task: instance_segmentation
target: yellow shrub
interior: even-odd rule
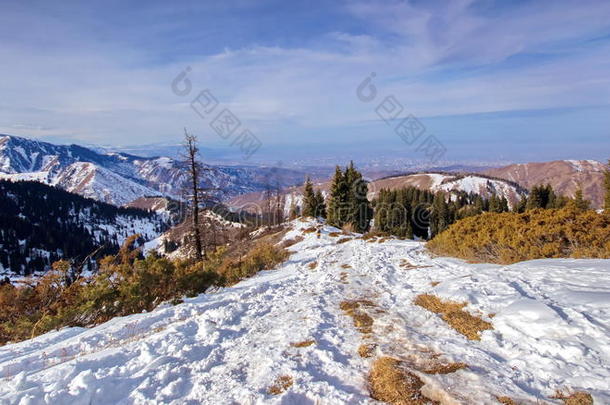
[[[486,213],[461,220],[437,236],[427,244],[428,249],[435,254],[453,256],[473,261],[507,264],[530,259],[571,257],[576,258],[610,258],[610,215],[597,213],[590,210],[579,210],[571,205],[561,209],[541,209],[531,210],[521,214],[515,213]]]

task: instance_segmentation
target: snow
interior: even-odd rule
[[[16,173],[10,174],[0,173],[0,180],[21,181],[34,181],[44,183],[48,183],[49,171],[41,171],[37,172]]]
[[[390,240],[380,243],[355,239],[339,244],[328,234],[336,229],[325,226],[319,235],[301,232],[315,223],[297,221],[284,238],[303,236],[304,240],[292,246],[290,259],[275,270],[265,271],[234,286],[191,298],[176,306],[165,304],[153,311],[115,319],[93,328],[66,328],[23,342],[0,347],[0,403],[63,404],[153,403],[252,404],[332,404],[377,403],[369,398],[365,380],[372,360],[360,358],[355,352],[364,339],[338,307],[341,300],[363,298],[373,300],[381,311],[375,312],[373,334],[378,346],[377,353],[419,362],[438,354],[442,360],[466,362],[470,368],[445,375],[430,375],[415,371],[426,384],[424,389],[447,403],[481,404],[496,403],[495,396],[508,395],[519,402],[534,403],[539,399],[548,404],[560,403],[548,397],[559,387],[590,391],[597,403],[610,403],[610,260],[538,260],[511,265],[469,264],[453,258],[430,257],[421,242]],[[411,303],[421,293],[433,293],[441,298],[468,301],[467,311],[479,313],[495,327],[481,334],[481,341],[470,341],[447,326],[438,316]],[[283,395],[269,395],[266,390],[280,374],[292,376],[294,383]],[[314,345],[298,348],[289,344],[313,338]],[[399,266],[403,259],[423,267],[408,270]],[[347,282],[341,282],[341,272],[347,273]],[[307,265],[317,262],[314,270]]]

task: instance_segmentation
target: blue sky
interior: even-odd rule
[[[416,116],[447,148],[446,160],[506,160],[517,161],[574,158],[606,159],[610,153],[610,1],[529,1],[269,1],[110,1],[98,2],[2,1],[0,16],[0,132],[59,142],[119,145],[179,142],[183,126],[190,128],[209,148],[226,148],[231,141],[220,138],[190,107],[190,101],[200,90],[209,89],[223,106],[231,110],[261,141],[260,159],[301,158],[316,154],[327,156],[350,154],[359,157],[386,155],[418,159],[417,151],[407,145],[375,114],[375,108],[385,96],[393,95],[404,108],[404,113]],[[356,88],[373,71],[379,96],[372,103],[364,103],[356,97]],[[171,81],[189,65],[193,92],[181,98],[171,91]]]

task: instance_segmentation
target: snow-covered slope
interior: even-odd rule
[[[166,230],[168,218],[154,213],[136,209],[120,208],[93,200],[36,182],[12,182],[0,180],[0,251],[0,277],[18,274],[23,276],[48,269],[53,262],[62,258],[80,261],[103,245],[102,252],[106,255],[117,250],[129,236],[139,234],[144,241],[152,240]]]
[[[116,205],[123,205],[140,197],[165,195],[177,198],[182,197],[185,174],[182,162],[168,157],[140,157],[123,153],[101,153],[76,145],[56,145],[24,138],[0,134],[0,179],[39,181],[51,185],[56,185],[68,191]],[[280,182],[281,186],[293,185],[302,180],[303,174],[291,170],[263,167],[241,166],[237,167],[204,165],[201,175],[202,187],[211,190],[209,193],[220,199],[225,199],[241,194],[265,189],[268,185]]]
[[[370,184],[370,198],[374,197],[382,189],[393,189],[412,186],[432,191],[444,191],[448,192],[457,191],[462,191],[468,193],[475,193],[487,198],[494,194],[500,197],[505,197],[511,206],[519,201],[519,199],[528,192],[517,184],[513,182],[479,174],[433,173],[418,173],[406,175],[395,176],[377,180]]]
[[[551,398],[557,388],[588,390],[599,404],[610,403],[610,260],[539,260],[508,266],[467,264],[459,260],[430,257],[419,242],[388,240],[381,243],[356,239],[338,244],[339,237],[329,235],[333,228],[324,227],[319,234],[301,232],[312,223],[299,223],[286,237],[304,236],[304,240],[290,248],[294,253],[285,264],[231,287],[190,299],[176,306],[164,305],[154,311],[120,318],[90,329],[70,328],[0,348],[0,403],[54,404],[237,404],[337,404],[378,403],[370,399],[366,379],[373,359],[360,358],[356,352],[362,343],[376,343],[375,356],[387,355],[403,359],[425,384],[424,391],[444,404],[497,404],[496,396],[509,396],[521,404],[561,403]],[[411,303],[420,293],[432,293],[442,298],[468,301],[468,311],[481,313],[495,328],[482,333],[480,341],[469,340],[452,329],[436,315]],[[360,334],[339,307],[342,300],[369,299],[376,305],[368,310],[374,321],[371,335]],[[469,368],[442,375],[425,374],[417,365],[444,361],[465,362]],[[266,391],[279,376],[290,376],[294,384],[278,396]],[[314,341],[310,346],[295,347],[292,343]],[[400,264],[407,259],[414,267],[407,269]]]

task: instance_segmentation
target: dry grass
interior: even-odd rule
[[[593,400],[592,396],[588,393],[583,391],[574,391],[570,392],[569,390],[565,392],[561,390],[557,390],[554,396],[550,398],[562,400],[565,405],[593,405]]]
[[[502,397],[497,397],[498,402],[504,405],[517,405],[517,404],[514,400],[507,396],[500,396]]]
[[[345,237],[343,238],[342,238],[338,240],[337,240],[336,244],[340,244],[345,243],[353,239],[350,237]]]
[[[347,313],[346,314],[352,318],[354,326],[358,329],[361,333],[366,334],[372,333],[372,327],[374,323],[373,318],[366,313],[359,309],[361,306],[368,307],[374,307],[375,305],[372,301],[368,300],[351,300],[349,301],[344,301],[340,303],[340,308]]]
[[[337,232],[331,232],[327,235],[331,237],[337,237],[341,235],[341,233]]]
[[[433,287],[434,287],[440,284],[440,282],[436,281],[434,281],[429,284]]]
[[[352,317],[354,326],[362,333],[365,334],[372,333],[372,328],[374,321],[372,317],[365,313],[360,311],[356,311],[350,316]]]
[[[293,385],[293,380],[291,376],[284,375],[277,378],[273,385],[268,388],[268,393],[274,395],[278,395],[284,392]]]
[[[443,301],[434,295],[428,294],[422,294],[417,296],[414,302],[415,304],[440,315],[442,319],[458,332],[462,334],[471,340],[480,340],[479,332],[486,330],[494,329],[492,324],[463,310],[467,303],[463,302],[447,301]]]
[[[363,358],[368,358],[372,357],[376,348],[375,344],[370,343],[368,344],[363,344],[359,346],[358,350],[358,354]]]
[[[348,284],[348,273],[345,272],[341,272],[340,275],[340,282],[344,284]]]
[[[284,240],[281,245],[283,248],[287,248],[291,246],[304,240],[304,237],[299,235],[295,237],[290,239]]]
[[[432,266],[427,266],[417,265],[413,264],[406,259],[402,259],[400,263],[400,267],[404,269],[409,270],[420,268],[428,268]]]
[[[368,232],[362,235],[360,238],[364,240],[368,240],[375,239],[379,237],[387,237],[388,235],[387,233],[378,231],[374,231],[372,232]]]
[[[340,267],[344,269],[348,269],[353,267],[352,266],[348,264],[342,264]]]
[[[312,261],[314,262],[310,262],[307,266],[308,268],[312,270],[316,268],[318,263],[316,262],[318,261]]]
[[[432,401],[424,396],[421,392],[424,383],[415,375],[403,368],[399,360],[389,357],[381,357],[374,362],[369,377],[369,383],[372,398],[377,400],[396,405],[408,405],[439,404],[435,401]]]
[[[449,374],[457,371],[463,369],[468,368],[468,364],[461,362],[454,362],[450,363],[446,363],[434,364],[424,368],[421,371],[427,374]]]
[[[307,228],[302,231],[302,232],[306,234],[311,233],[313,233],[319,230],[318,229],[317,227],[309,227],[311,228]]]
[[[315,340],[304,340],[306,341],[297,342],[289,344],[293,347],[299,348],[311,346],[311,345],[315,344]]]

